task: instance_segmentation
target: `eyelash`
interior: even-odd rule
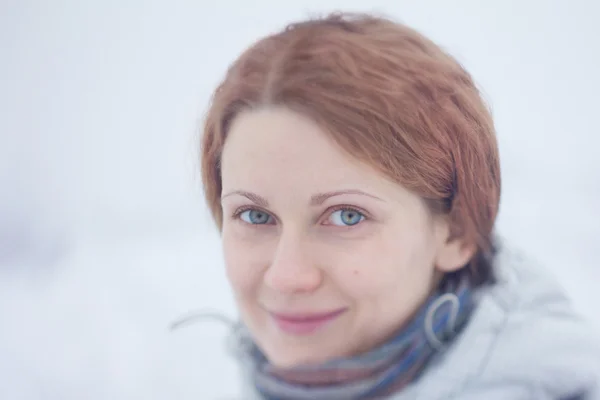
[[[364,218],[363,222],[369,220],[370,218],[369,214],[361,208],[354,206],[342,204],[342,205],[333,206],[326,210],[326,214],[329,216],[335,212],[342,210],[348,211],[352,211],[360,213]],[[234,219],[240,220],[240,215],[246,211],[255,210],[263,212],[267,214],[272,218],[277,219],[266,211],[260,208],[253,206],[243,206],[236,209],[231,217]],[[338,226],[335,228],[348,229],[354,228],[362,223],[359,224],[343,227]],[[267,224],[248,224],[254,226],[269,225]]]

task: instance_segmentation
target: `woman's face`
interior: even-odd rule
[[[312,121],[283,107],[241,113],[232,124],[222,157],[223,246],[227,272],[242,318],[259,346],[272,363],[282,367],[323,362],[333,358],[352,356],[378,345],[399,329],[431,291],[436,279],[436,270],[452,270],[464,265],[470,254],[448,238],[448,227],[443,218],[431,216],[421,199],[376,171],[345,153]]]

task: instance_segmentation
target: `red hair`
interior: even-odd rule
[[[476,273],[493,250],[492,235],[500,199],[500,170],[497,144],[492,118],[469,73],[454,59],[434,43],[411,28],[387,19],[366,15],[334,14],[324,18],[292,23],[282,31],[261,39],[244,52],[230,67],[224,80],[216,90],[206,120],[202,145],[202,176],[206,200],[219,229],[222,224],[220,158],[231,122],[241,110],[276,105],[282,105],[312,118],[329,134],[342,149],[373,166],[392,179],[423,198],[433,212],[447,214],[454,234],[478,246],[479,251],[471,264]]]

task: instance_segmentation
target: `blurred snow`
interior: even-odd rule
[[[66,0],[6,0],[0,3],[0,375],[0,399],[210,399],[243,398],[237,387],[235,366],[225,351],[225,327],[215,322],[202,322],[171,333],[169,324],[192,309],[214,309],[233,317],[236,311],[224,276],[218,238],[202,201],[197,169],[198,129],[211,92],[234,57],[255,39],[277,29],[292,19],[335,9],[385,12],[419,29],[449,49],[474,75],[492,106],[498,128],[504,175],[503,200],[498,226],[502,235],[544,264],[559,278],[581,311],[599,323],[597,282],[600,278],[596,250],[600,240],[600,168],[597,163],[600,142],[597,125],[600,60],[599,3],[594,1],[403,1],[306,0],[289,4],[272,0],[206,2],[117,0],[99,2]]]

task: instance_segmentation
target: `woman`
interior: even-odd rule
[[[493,122],[470,76],[455,60],[417,32],[386,19],[365,15],[336,14],[323,19],[299,22],[256,43],[235,61],[214,96],[205,127],[202,150],[203,181],[208,205],[221,232],[228,278],[234,292],[243,323],[237,332],[237,347],[246,380],[245,399],[481,399],[485,400],[599,398],[600,350],[593,333],[572,311],[560,291],[535,268],[504,250],[497,254],[492,234],[500,197],[500,170]]]

